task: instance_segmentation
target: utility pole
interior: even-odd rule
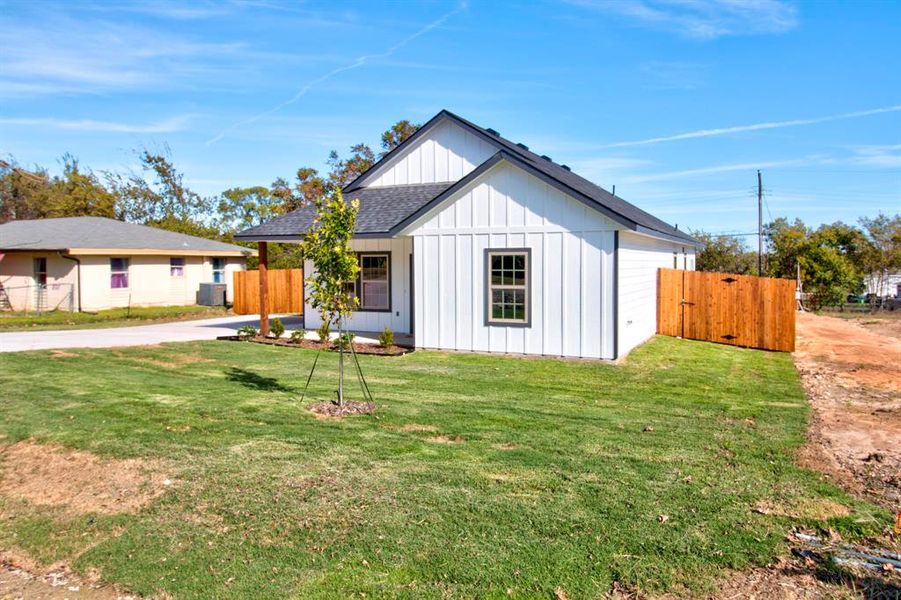
[[[758,208],[758,275],[763,277],[763,206],[762,202],[763,196],[762,179],[762,175],[760,170],[757,171],[758,188],[757,192]]]

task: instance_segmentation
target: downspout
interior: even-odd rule
[[[81,276],[81,270],[80,272],[81,262],[77,257],[65,254],[61,251],[58,251],[59,256],[64,259],[70,260],[76,262],[76,275],[77,297],[77,312],[82,312],[82,299]]]

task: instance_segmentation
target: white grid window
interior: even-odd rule
[[[488,299],[487,305],[488,311],[487,319],[488,323],[507,324],[529,324],[529,257],[527,252],[517,251],[489,251],[487,263],[488,273],[487,289]]]

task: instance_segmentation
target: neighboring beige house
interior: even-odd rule
[[[227,285],[227,299],[231,302],[233,291],[233,272],[244,270],[246,258],[257,253],[247,248],[165,230],[98,217],[72,217],[51,219],[15,221],[0,225],[0,308],[16,310],[75,310],[92,311],[125,306],[171,306],[197,304],[200,283],[223,283]]]

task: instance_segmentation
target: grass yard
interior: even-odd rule
[[[124,349],[0,354],[0,435],[7,444],[31,438],[112,457],[141,458],[162,466],[175,484],[138,513],[110,515],[74,513],[64,507],[40,507],[10,495],[0,497],[0,546],[48,563],[66,559],[80,573],[97,568],[104,578],[141,594],[167,592],[176,598],[491,597],[595,597],[609,591],[614,581],[644,592],[704,593],[724,571],[766,563],[785,550],[784,537],[792,526],[833,529],[850,540],[875,533],[892,522],[889,513],[849,497],[816,474],[793,465],[794,450],[802,443],[809,410],[790,356],[660,337],[635,351],[624,365],[422,352],[396,358],[360,357],[379,406],[376,416],[318,420],[297,401],[316,352],[251,344],[204,342]],[[337,356],[323,353],[309,401],[333,397]]]
[[[149,324],[153,322],[167,322],[206,318],[224,317],[230,314],[224,307],[190,305],[186,306],[145,307],[118,308],[94,312],[49,311],[42,314],[18,312],[0,312],[0,331],[16,331],[78,329],[128,326],[139,324]]]

